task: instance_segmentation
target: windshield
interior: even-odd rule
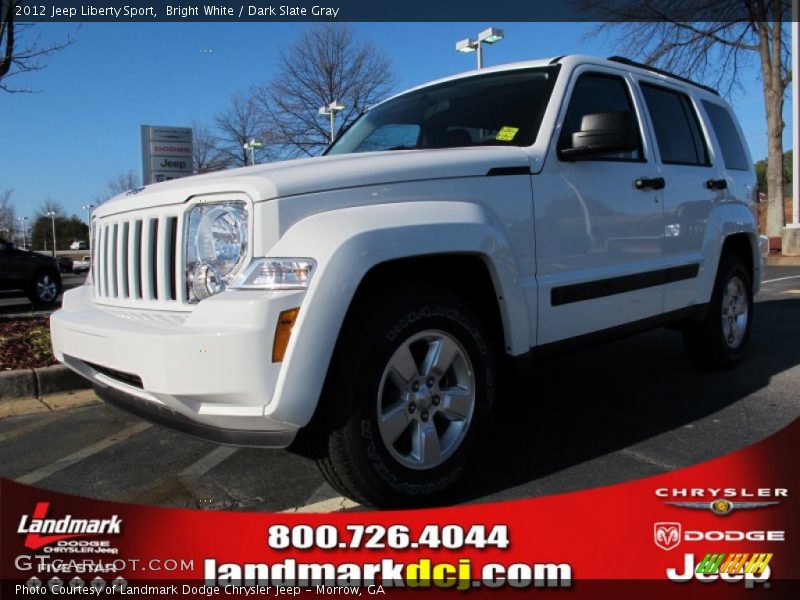
[[[557,73],[556,66],[510,71],[476,76],[443,83],[407,93],[378,105],[366,113],[329,148],[327,154],[338,154],[393,150],[445,148],[476,146],[529,146],[534,143]]]

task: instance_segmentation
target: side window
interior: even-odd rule
[[[666,164],[673,164],[699,166],[706,166],[710,165],[707,149],[696,113],[688,97],[684,94],[653,85],[642,83],[641,88],[653,126],[662,161]]]
[[[741,140],[728,109],[723,106],[704,100],[703,105],[710,120],[721,149],[725,166],[729,169],[749,171],[750,166]]]
[[[572,138],[572,134],[579,131],[582,118],[589,114],[608,112],[630,112],[635,114],[628,88],[622,78],[616,76],[594,73],[588,73],[580,76],[573,89],[559,140],[558,148],[569,147]],[[611,153],[594,158],[594,160],[613,160],[642,161],[641,140],[638,150],[626,152]]]

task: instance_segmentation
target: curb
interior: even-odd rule
[[[37,398],[45,395],[78,390],[88,389],[92,386],[89,381],[80,376],[64,365],[51,366],[33,369],[23,369],[8,371],[0,371],[0,401],[11,398],[32,397]]]
[[[800,257],[787,256],[779,255],[772,255],[767,257],[767,266],[793,266],[795,267],[800,266]]]

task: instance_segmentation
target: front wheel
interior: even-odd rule
[[[703,368],[720,370],[732,367],[743,359],[749,339],[754,312],[751,277],[743,261],[737,254],[727,253],[721,258],[714,289],[705,319],[701,322],[689,325],[683,330],[684,343],[693,362]]]
[[[327,480],[343,494],[365,504],[386,507],[431,505],[441,502],[461,478],[488,424],[496,391],[494,358],[489,338],[469,305],[446,291],[431,291],[397,298],[375,309],[365,322],[351,324],[333,362],[323,401],[331,426],[319,437],[322,448],[318,462]]]

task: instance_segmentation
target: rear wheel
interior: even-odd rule
[[[730,252],[722,255],[712,296],[705,319],[699,323],[693,323],[684,329],[683,334],[685,345],[691,358],[698,366],[711,369],[725,369],[736,365],[744,356],[749,339],[754,310],[751,278],[742,258],[736,254]]]
[[[37,273],[31,282],[28,291],[28,296],[30,300],[34,305],[47,307],[55,304],[61,291],[61,281],[59,276],[54,272],[46,270]]]
[[[399,297],[376,308],[365,321],[351,325],[337,351],[323,398],[326,428],[315,436],[320,447],[317,460],[324,475],[339,492],[365,504],[386,507],[430,505],[441,502],[461,478],[487,426],[495,398],[495,368],[491,345],[481,323],[466,302],[445,291],[432,290]]]

